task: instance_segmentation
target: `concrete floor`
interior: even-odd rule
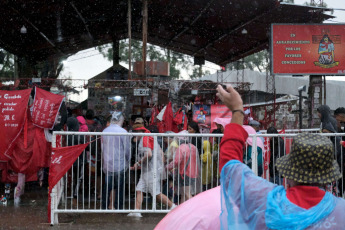
[[[25,194],[22,196],[20,205],[16,207],[11,198],[6,206],[0,206],[0,229],[31,229],[48,229],[52,230],[57,229],[100,229],[104,230],[111,229],[125,230],[130,229],[135,229],[150,230],[154,228],[165,215],[166,214],[143,214],[142,218],[127,217],[127,214],[59,214],[59,224],[52,226],[48,223],[47,214],[47,188],[41,188],[36,185],[28,186],[27,184]],[[4,191],[0,191],[1,195]]]

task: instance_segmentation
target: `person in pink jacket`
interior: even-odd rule
[[[192,194],[196,193],[197,185],[197,181],[200,177],[200,165],[199,154],[197,148],[193,144],[189,143],[189,138],[185,136],[179,136],[179,146],[176,152],[174,159],[171,163],[167,165],[167,169],[169,170],[177,168],[178,174],[175,180],[176,187],[179,191],[176,192],[181,196],[181,203],[192,198]],[[178,134],[187,134],[187,131],[182,131]]]

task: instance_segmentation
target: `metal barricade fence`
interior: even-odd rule
[[[286,134],[259,134],[251,135],[253,138],[253,144],[252,161],[257,163],[261,165],[253,165],[252,169],[255,174],[262,177],[267,180],[275,184],[287,186],[285,179],[281,175],[275,168],[275,162],[278,158],[286,155],[292,152],[292,142],[293,138],[297,136],[299,133],[291,134],[284,133]],[[334,196],[345,197],[344,172],[344,149],[340,143],[345,137],[345,133],[317,133],[323,136],[329,137],[333,144],[334,158],[338,162],[340,171],[343,176],[342,178],[335,182],[326,186],[327,191],[331,192]],[[257,143],[255,140],[260,137],[269,139],[269,146],[264,146],[270,150],[269,153],[264,154],[260,154],[259,148],[257,148]],[[258,173],[260,170],[262,174]]]
[[[168,213],[173,206],[182,203],[198,193],[219,186],[219,148],[222,134],[188,134],[136,133],[66,132],[53,132],[53,147],[56,147],[56,136],[62,136],[60,146],[71,146],[92,141],[74,163],[70,169],[53,189],[51,195],[51,224],[58,223],[58,213],[133,213],[138,216],[138,213]],[[276,158],[288,154],[291,149],[291,138],[297,134],[258,134],[249,136],[253,138],[252,145],[244,147],[244,163],[254,170],[255,174],[277,184],[285,184],[279,173],[274,168]],[[258,148],[257,138],[271,138],[271,151],[273,155],[269,164],[264,149]],[[341,191],[345,188],[341,182]],[[340,134],[332,134],[337,136],[343,136]],[[331,134],[322,134],[330,137]],[[341,163],[343,161],[341,153]]]

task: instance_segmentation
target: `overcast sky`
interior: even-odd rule
[[[69,57],[65,62],[63,71],[61,75],[62,78],[70,76],[74,79],[89,79],[94,76],[102,72],[108,68],[111,67],[112,63],[106,60],[96,49],[93,48],[91,49],[81,51],[74,55]],[[345,0],[324,0],[328,8],[342,9],[345,8]],[[345,10],[335,10],[333,16],[337,17],[326,22],[330,23],[345,23]],[[209,70],[213,74],[219,67],[211,63],[207,62],[204,68],[205,70]],[[78,97],[70,98],[73,100],[80,101],[85,100],[87,97],[86,91]],[[295,4],[299,4],[302,5],[307,0],[295,0]],[[186,79],[188,75],[187,72],[184,72],[182,77]],[[335,77],[332,79],[340,79]]]

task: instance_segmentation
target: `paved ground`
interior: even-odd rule
[[[149,230],[153,229],[156,225],[166,214],[143,214],[143,218],[133,218],[127,217],[127,214],[59,214],[59,225],[51,226],[47,223],[47,188],[41,188],[35,185],[27,185],[25,194],[22,196],[22,200],[19,206],[15,207],[12,200],[9,201],[7,206],[0,206],[0,229],[46,229],[54,230],[55,229],[100,229],[104,230],[111,229],[116,229],[120,230],[135,229]],[[0,190],[1,194],[4,192]],[[2,183],[0,186],[3,187]]]

